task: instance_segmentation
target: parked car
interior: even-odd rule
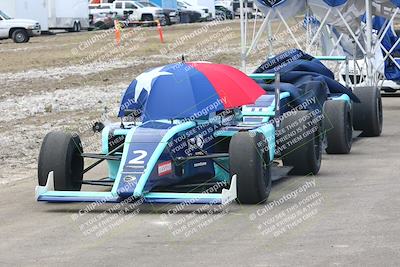
[[[179,23],[180,19],[178,10],[170,8],[163,8],[153,3],[149,2],[144,2],[140,1],[139,3],[145,7],[152,7],[162,9],[164,16],[165,16],[166,24],[169,25],[177,23]]]
[[[187,10],[199,12],[201,14],[200,19],[201,21],[205,21],[213,19],[212,18],[212,14],[210,13],[208,8],[204,6],[189,4],[188,2],[182,1],[178,1],[177,4],[178,4],[178,8],[182,10]]]
[[[224,20],[229,19],[231,20],[235,18],[234,12],[233,12],[225,7],[220,5],[216,5],[215,7],[216,11],[216,18],[221,19],[219,20]]]
[[[7,39],[12,38],[15,43],[25,43],[29,41],[31,36],[37,36],[41,34],[41,28],[39,22],[34,20],[22,19],[14,19],[9,16],[0,10],[0,39]]]
[[[201,20],[201,13],[196,11],[190,10],[180,9],[178,8],[180,19],[180,23],[190,23],[197,22]]]
[[[231,11],[234,12],[233,5],[233,0],[218,0],[214,2],[216,3],[215,4],[216,8],[218,6],[222,6]]]
[[[111,6],[111,11],[116,13],[121,16],[128,15],[131,21],[152,21],[159,20],[162,25],[166,25],[166,21],[164,13],[162,9],[158,7],[145,6],[140,3],[136,1],[114,1]]]
[[[97,13],[95,14],[90,14],[89,16],[89,20],[90,26],[95,28],[98,29],[108,29],[114,27],[114,14],[112,13]]]

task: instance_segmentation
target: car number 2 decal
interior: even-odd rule
[[[142,150],[136,150],[132,152],[134,153],[132,154],[137,155],[137,156],[132,159],[128,162],[128,164],[139,165],[144,165],[145,163],[145,161],[143,160],[147,155],[148,153],[146,151]]]

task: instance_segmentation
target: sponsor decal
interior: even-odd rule
[[[169,174],[173,173],[172,172],[172,161],[165,161],[167,162],[163,162],[159,164],[158,165],[158,174],[159,176],[163,176]]]
[[[192,166],[196,167],[194,168],[203,166],[207,165],[207,162],[197,162],[199,163],[194,163],[194,165]]]
[[[134,176],[125,176],[124,179],[124,181],[130,183],[130,182],[134,182],[136,179],[136,177]]]
[[[188,142],[188,148],[192,150],[198,149],[202,149],[204,145],[204,137],[200,134],[195,137],[189,139]]]

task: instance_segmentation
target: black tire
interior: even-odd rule
[[[72,27],[67,29],[68,32],[76,32],[77,24],[75,21]]]
[[[267,151],[268,146],[267,142],[262,134],[258,133],[242,132],[237,132],[232,138],[230,142],[229,148],[230,176],[237,175],[237,202],[244,204],[253,204],[262,203],[267,200],[271,190],[271,181],[270,162],[268,150]],[[264,153],[263,150],[267,150]]]
[[[166,26],[167,25],[172,25],[169,15],[165,14],[164,13],[165,19]]]
[[[160,26],[166,26],[167,25],[167,21],[166,18],[163,18],[159,20]]]
[[[82,29],[81,24],[79,21],[77,24],[77,28],[76,32],[80,32]]]
[[[360,99],[361,103],[353,103],[353,125],[354,129],[362,131],[362,136],[371,137],[380,136],[382,132],[383,119],[382,102],[380,92],[377,87],[355,87],[353,93]]]
[[[68,29],[68,32],[80,32],[82,28],[81,27],[81,26],[80,22],[74,22],[73,27]]]
[[[291,111],[288,116],[283,116],[278,131],[277,139],[276,141],[278,150],[284,165],[293,167],[289,174],[300,175],[317,174],[320,169],[321,165],[322,147],[321,122],[313,123],[312,121],[314,118],[310,111]],[[297,129],[301,129],[301,131],[296,131]]]
[[[12,34],[12,38],[15,43],[24,43],[28,42],[30,38],[27,31],[24,29],[16,29]]]
[[[352,139],[353,129],[351,109],[350,105],[347,101],[341,100],[327,100],[324,104],[324,118],[323,122],[324,130],[327,140],[327,145],[326,152],[329,154],[347,154],[350,152],[352,145]]]
[[[69,134],[61,132],[49,132],[44,139],[40,151],[38,163],[38,183],[42,186],[46,185],[49,172],[53,171],[54,179],[54,184],[55,190],[64,191],[79,191],[81,188],[83,175],[84,161],[81,155],[83,151],[81,142],[79,136],[73,136]]]

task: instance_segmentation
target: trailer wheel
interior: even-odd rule
[[[80,32],[81,30],[81,26],[80,22],[77,22],[75,21],[72,28],[68,29],[69,32]]]
[[[15,43],[24,43],[28,42],[30,38],[27,31],[24,29],[15,29],[12,34],[12,38]]]
[[[341,100],[329,100],[324,103],[324,119],[323,123],[324,129],[327,139],[327,145],[326,152],[329,154],[347,154],[350,152],[352,145],[352,135],[353,131],[352,126],[352,117],[350,105],[347,101]]]
[[[353,93],[360,99],[361,103],[353,103],[353,126],[355,130],[361,130],[363,136],[372,137],[376,136],[380,136],[382,131],[383,118],[382,103],[381,96],[379,90],[375,87],[358,87],[354,88]]]
[[[80,22],[76,22],[76,25],[75,32],[80,32],[81,30],[81,23]]]
[[[81,141],[79,136],[75,136],[62,132],[49,132],[44,139],[40,151],[38,163],[38,183],[42,186],[46,185],[48,174],[52,171],[54,171],[54,184],[55,190],[66,191],[79,191],[81,188],[83,175],[84,161],[81,155],[83,151]]]
[[[270,194],[271,188],[271,178],[269,152],[263,152],[263,148],[267,148],[268,146],[267,142],[262,134],[258,133],[242,132],[237,132],[232,138],[230,142],[229,149],[230,175],[237,175],[237,202],[244,204],[255,204],[265,202]]]
[[[322,149],[321,126],[321,122],[311,122],[315,118],[310,111],[292,111],[289,116],[284,116],[278,129],[277,144],[277,148],[282,159],[284,166],[291,166],[293,167],[289,174],[300,175],[307,175],[311,173],[315,175],[319,172],[321,164]]]

